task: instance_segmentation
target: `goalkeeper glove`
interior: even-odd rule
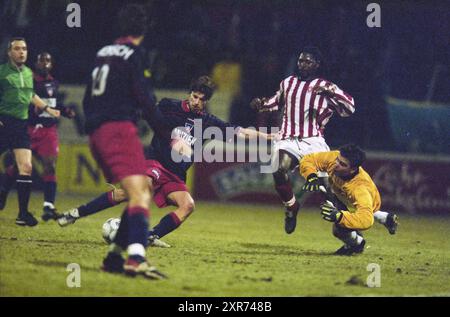
[[[302,188],[302,190],[312,192],[319,191],[319,188],[321,184],[321,182],[317,175],[318,174],[313,173],[308,176],[306,181]]]
[[[328,200],[320,206],[321,212],[322,215],[324,220],[331,221],[329,222],[339,223],[343,216],[343,213],[336,208],[333,204],[333,203]]]

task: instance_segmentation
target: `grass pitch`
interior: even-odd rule
[[[297,231],[290,235],[284,234],[282,209],[263,205],[238,205],[197,202],[196,211],[180,228],[162,239],[172,245],[171,249],[149,248],[148,258],[170,277],[164,281],[150,281],[140,277],[134,278],[100,272],[99,267],[108,248],[101,236],[101,227],[106,218],[120,216],[122,207],[117,207],[82,220],[66,228],[60,228],[55,222],[41,223],[33,228],[23,228],[14,224],[18,199],[12,194],[6,208],[0,212],[0,296],[148,296],[152,297],[175,296],[189,297],[204,296],[244,297],[263,296],[417,296],[450,296],[450,217],[431,217],[400,215],[400,226],[397,235],[391,236],[383,226],[378,224],[364,234],[369,246],[362,255],[351,257],[339,257],[331,255],[342,244],[331,235],[331,224],[321,219],[318,210],[303,211],[299,216]],[[81,288],[69,288],[65,282],[70,273],[66,269],[69,263],[78,263],[81,268]],[[62,210],[84,203],[92,197],[59,195],[57,205]],[[371,262],[380,266],[381,287],[371,288],[365,284],[370,273],[367,268]],[[33,193],[30,206],[40,217],[41,203],[41,193]],[[170,208],[162,210],[153,207],[151,224],[155,224]]]

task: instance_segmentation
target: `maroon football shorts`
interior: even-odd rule
[[[31,145],[31,150],[35,153],[41,157],[57,157],[59,152],[59,142],[57,129],[56,125],[51,127],[43,127],[38,125],[36,126],[28,126],[28,133],[30,137]]]
[[[116,121],[103,124],[92,133],[89,138],[90,142],[90,148],[93,156],[101,168],[107,181],[111,183],[118,183],[127,176],[136,175],[145,175],[146,168],[143,148],[139,138],[136,126],[130,121]]]
[[[179,177],[168,170],[161,165],[159,161],[153,160],[146,160],[146,173],[148,177],[152,178],[153,182],[153,199],[155,203],[159,208],[163,208],[167,206],[173,203],[167,198],[169,194],[173,192],[180,191],[188,192],[188,189],[186,185]]]

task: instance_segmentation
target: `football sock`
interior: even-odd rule
[[[112,195],[112,191],[103,194],[94,199],[86,204],[81,206],[77,208],[79,213],[80,217],[84,217],[89,215],[94,214],[100,211],[114,206],[118,204],[113,200]]]
[[[356,231],[353,231],[345,233],[343,235],[338,238],[345,243],[347,245],[352,247],[358,245],[363,241],[363,237],[359,236]]]
[[[292,187],[290,183],[285,183],[283,184],[277,184],[276,183],[275,188],[279,196],[284,203],[284,204],[288,203],[292,200],[293,196],[295,201],[295,198],[293,192]]]
[[[296,212],[298,212],[300,205],[296,200],[296,199],[293,195],[292,198],[288,201],[283,203],[285,206],[287,211],[286,215],[289,217],[291,217],[295,216]]]
[[[334,225],[333,230],[333,235],[342,241],[347,245],[349,246],[353,246],[360,245],[364,239],[363,238],[362,236],[358,234],[358,232],[354,230],[350,231],[350,229],[343,228],[336,225]]]
[[[16,179],[16,169],[14,165],[10,165],[6,170],[4,182],[2,190],[8,193],[11,189]]]
[[[55,207],[53,203],[51,202],[45,201],[43,205],[44,209],[45,207],[49,207],[51,209],[55,209]]]
[[[133,243],[135,244],[130,244],[127,249],[127,254],[128,252],[129,257],[137,256],[141,257],[145,257],[145,249],[144,245],[137,243]]]
[[[57,185],[55,177],[54,178],[54,174],[53,177],[54,180],[48,180],[48,177],[44,177],[44,200],[45,202],[49,202],[53,204],[55,201]]]
[[[3,183],[0,189],[0,209],[1,211],[4,207],[8,194],[12,187],[15,181],[15,169],[14,165],[7,167],[4,177]]]
[[[387,212],[381,211],[377,211],[372,215],[374,215],[374,219],[378,222],[382,224],[385,224],[388,216],[390,214]]]
[[[128,244],[128,217],[127,210],[125,210],[122,214],[120,224],[116,236],[113,241],[114,243],[124,250],[127,248]]]
[[[294,202],[293,204],[287,205],[286,206],[286,210],[288,211],[295,212],[299,210],[300,204],[294,199],[296,198],[293,198]]]
[[[16,184],[18,194],[19,208],[19,217],[21,217],[25,215],[28,211],[29,198],[30,198],[32,182],[31,176],[20,175],[17,177]]]
[[[6,204],[6,200],[8,197],[8,192],[1,190],[0,191],[0,210],[3,210],[4,209]]]
[[[143,246],[147,245],[148,233],[149,222],[148,221],[149,210],[145,208],[139,207],[128,207],[126,211],[128,214],[128,247],[134,244],[138,244]],[[133,252],[135,251],[133,248]]]
[[[181,222],[181,221],[177,215],[173,212],[172,212],[163,217],[157,225],[150,231],[149,232],[149,236],[152,235],[156,235],[160,238],[161,238],[174,230],[180,226]]]
[[[6,204],[7,195],[8,193],[4,191],[0,190],[0,210],[3,210]]]
[[[362,243],[363,239],[364,238],[359,235],[358,235],[356,231],[352,231],[351,234],[351,238],[354,242],[353,241],[353,245],[360,245]]]

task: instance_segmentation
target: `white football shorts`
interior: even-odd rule
[[[290,138],[282,140],[276,141],[274,144],[272,159],[272,166],[275,168],[274,164],[278,165],[279,150],[284,150],[288,152],[294,156],[299,162],[306,155],[311,153],[324,152],[330,151],[329,147],[326,143],[323,137],[318,136],[316,137],[312,137],[300,139],[298,138]]]

